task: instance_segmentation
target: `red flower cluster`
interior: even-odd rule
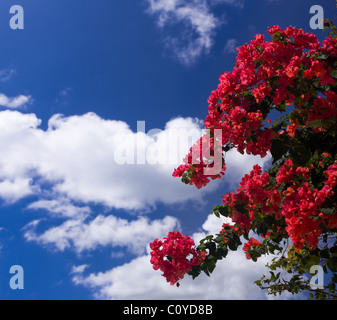
[[[294,247],[299,250],[305,245],[314,248],[317,246],[319,238],[323,231],[321,227],[322,222],[329,230],[337,229],[337,212],[328,215],[323,213],[320,209],[327,199],[335,194],[333,190],[337,185],[337,162],[330,165],[324,173],[326,179],[322,188],[317,190],[309,181],[310,173],[315,168],[306,168],[294,165],[292,161],[288,159],[280,169],[276,177],[277,184],[271,184],[269,174],[265,172],[261,175],[262,171],[260,167],[256,164],[250,173],[244,176],[236,193],[228,193],[223,196],[223,203],[231,207],[232,211],[232,215],[230,216],[242,232],[248,232],[255,218],[255,215],[261,213],[265,215],[273,215],[277,221],[284,216],[287,227],[285,229],[293,243]],[[283,186],[291,184],[286,188]],[[242,209],[245,208],[246,212]]]
[[[223,139],[223,135],[219,134],[219,130],[215,131],[211,131],[202,137],[192,146],[188,155],[183,160],[185,164],[179,166],[173,173],[173,177],[181,177],[184,173],[188,173],[189,180],[189,184],[195,185],[198,189],[208,184],[210,180],[221,178],[226,170],[226,166],[222,159],[222,151],[221,146],[225,143]],[[210,170],[208,174],[206,170]]]
[[[240,237],[242,235],[240,229],[236,226],[233,224],[228,223],[224,223],[220,232],[218,233],[220,234],[224,234],[225,236],[227,235],[229,230],[233,231]],[[226,243],[230,242],[228,241],[230,240],[225,238],[224,241]]]
[[[278,193],[275,193],[274,190],[267,190],[266,188],[270,178],[267,172],[262,173],[262,169],[259,165],[255,165],[250,173],[243,177],[239,187],[236,191],[236,193],[229,193],[224,195],[222,199],[223,203],[231,207],[232,211],[232,219],[239,227],[242,232],[248,232],[251,226],[251,222],[255,219],[254,215],[256,210],[262,209],[263,212],[267,213],[273,210],[274,215],[279,208],[278,205],[281,199]],[[245,207],[248,212],[243,212]]]
[[[222,129],[222,137],[218,139],[224,145],[230,145],[242,153],[265,156],[270,149],[273,139],[277,138],[280,133],[264,126],[264,121],[272,109],[284,109],[285,105],[293,104],[295,108],[294,116],[284,134],[294,137],[299,126],[310,127],[317,132],[325,129],[309,125],[311,121],[337,117],[337,94],[333,91],[326,90],[323,95],[315,96],[307,88],[314,82],[320,85],[328,85],[336,83],[331,74],[331,70],[325,57],[320,59],[317,56],[328,55],[333,58],[337,57],[337,40],[330,37],[320,43],[316,36],[290,26],[284,30],[277,26],[273,26],[268,29],[268,33],[272,36],[272,41],[265,41],[264,35],[259,34],[249,43],[237,48],[238,52],[234,70],[220,75],[218,88],[210,94],[208,101],[208,113],[204,123],[207,130]],[[199,188],[204,186],[212,179],[221,178],[227,168],[224,164],[218,174],[210,175],[205,174],[204,169],[211,165],[206,160],[194,165],[192,156],[194,148],[200,145],[199,141],[184,159],[184,164],[174,171],[173,176],[182,177],[185,173],[188,178],[184,181]],[[295,100],[295,94],[302,98]],[[303,117],[299,124],[298,116]],[[214,151],[214,144],[209,147]]]
[[[335,82],[332,78],[330,74],[331,70],[325,68],[325,64],[319,61],[311,61],[311,64],[309,69],[305,70],[303,74],[307,79],[311,80],[314,76],[318,79],[320,84],[323,85],[334,84]]]
[[[325,198],[318,198],[318,193],[317,189],[311,187],[308,182],[304,182],[300,188],[296,181],[293,185],[283,192],[285,199],[281,209],[287,225],[285,229],[288,233],[292,241],[295,248],[300,249],[306,244],[313,248],[317,246],[318,238],[321,234],[323,230],[319,227],[320,223],[320,219],[315,219],[320,214],[318,210]]]
[[[170,232],[163,242],[157,239],[150,243],[151,253],[151,258],[150,262],[153,264],[153,268],[156,270],[160,269],[163,273],[163,275],[171,285],[177,284],[178,287],[179,285],[178,281],[183,278],[187,271],[191,271],[192,266],[199,265],[206,257],[207,253],[203,251],[197,251],[194,247],[194,241],[189,236],[185,236],[178,232],[174,231],[175,232]]]
[[[243,251],[247,252],[246,253],[246,257],[247,259],[251,259],[251,257],[249,251],[250,250],[253,248],[255,248],[263,244],[254,238],[252,237],[251,237],[248,242],[244,244]]]
[[[325,172],[324,174],[327,179],[324,183],[324,185],[322,189],[318,192],[319,196],[323,198],[327,198],[334,195],[334,191],[333,190],[337,185],[337,162],[336,162],[330,166],[329,167]],[[326,224],[328,229],[336,229],[337,227],[337,212],[333,212],[335,213],[331,216],[324,215],[323,213],[320,213],[320,217],[324,220]]]
[[[282,214],[285,218],[287,225],[286,229],[295,247],[300,250],[306,244],[313,248],[317,246],[318,239],[322,232],[320,225],[322,222],[329,229],[335,229],[337,226],[337,212],[334,212],[332,216],[324,214],[320,209],[326,200],[334,194],[333,189],[337,184],[337,164],[333,163],[324,173],[325,177],[328,179],[324,181],[324,186],[320,190],[316,188],[308,182],[299,183],[300,179],[294,182],[283,192],[284,202],[281,208]],[[308,168],[303,168],[292,166],[288,166],[288,173],[296,171],[297,176],[303,175],[307,180],[310,172]],[[279,178],[282,174],[281,170],[278,175],[279,180],[289,182],[291,180],[283,180]],[[284,169],[285,165],[281,169]]]
[[[292,27],[282,29],[278,26],[271,26],[267,32],[273,39],[266,42],[263,35],[256,35],[252,41],[239,47],[234,70],[220,74],[218,88],[212,91],[208,99],[208,114],[204,122],[208,134],[202,137],[191,149],[173,175],[198,188],[205,186],[213,179],[221,178],[226,169],[223,153],[235,147],[239,152],[265,157],[271,149],[275,166],[267,173],[257,164],[250,173],[245,175],[236,191],[223,195],[222,201],[227,208],[221,213],[232,219],[234,224],[223,224],[220,233],[225,235],[224,240],[227,244],[226,235],[230,238],[232,232],[247,239],[249,232],[253,231],[264,238],[263,243],[251,237],[243,248],[247,259],[254,259],[270,250],[272,253],[281,239],[289,238],[296,250],[317,248],[321,234],[336,233],[337,229],[336,193],[337,181],[337,164],[334,141],[336,132],[337,106],[336,80],[337,37],[329,37],[321,43],[314,34]],[[157,239],[151,244],[152,254],[151,262],[155,269],[160,269],[172,285],[184,276],[193,266],[202,264],[207,254],[193,249],[194,244],[193,240],[178,233],[170,233],[163,243]],[[291,111],[270,126],[269,113],[274,111],[285,112],[290,104]],[[301,155],[299,145],[307,138],[312,143]],[[221,165],[216,172],[208,169],[216,168],[215,157],[220,155],[222,159]],[[282,166],[278,163],[288,157]],[[322,150],[332,152],[319,154]]]
[[[309,172],[309,168],[306,168],[298,166],[294,166],[293,161],[289,159],[288,158],[280,169],[276,176],[276,180],[278,184],[287,183],[293,182],[292,181],[294,176],[297,175],[302,175],[305,180],[308,180],[310,176]]]

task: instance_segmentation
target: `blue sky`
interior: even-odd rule
[[[322,5],[326,18],[335,19],[337,14],[335,1],[281,0],[85,0],[35,0],[25,1],[1,0],[0,7],[0,136],[0,299],[220,299],[267,299],[266,295],[253,284],[263,273],[268,256],[255,263],[246,261],[242,252],[234,253],[219,265],[212,278],[185,279],[179,288],[169,286],[158,272],[152,270],[149,261],[148,242],[177,229],[198,239],[210,232],[219,232],[222,222],[209,215],[214,205],[219,203],[223,194],[234,189],[242,176],[256,163],[267,165],[269,160],[233,154],[228,155],[228,175],[221,181],[214,182],[202,191],[185,185],[170,175],[179,162],[161,163],[148,160],[142,164],[117,164],[115,157],[120,147],[130,153],[133,140],[140,136],[146,140],[134,154],[161,149],[167,133],[171,130],[196,133],[202,129],[202,121],[207,113],[207,99],[211,91],[216,88],[220,73],[234,69],[235,47],[250,41],[255,34],[264,33],[270,25],[296,26],[323,38],[321,30],[311,30],[309,9],[313,5]],[[21,265],[24,270],[24,290],[12,290],[9,286],[11,265]],[[24,8],[24,30],[11,30],[9,8],[17,4]],[[145,121],[147,135],[137,134],[137,121]],[[155,128],[160,129],[156,139],[148,131]]]

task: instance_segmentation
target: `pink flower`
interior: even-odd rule
[[[194,247],[194,241],[189,236],[185,236],[178,232],[174,231],[169,233],[167,237],[165,237],[163,242],[156,239],[150,244],[151,252],[151,258],[150,262],[155,270],[159,269],[164,273],[162,274],[171,285],[177,284],[179,287],[178,281],[183,278],[186,273],[192,269],[192,266],[199,265],[206,257],[207,253],[202,251],[197,251]]]
[[[243,251],[247,252],[246,253],[246,257],[247,259],[251,259],[251,257],[249,251],[250,250],[252,249],[250,248],[255,248],[259,246],[260,245],[262,245],[262,243],[255,239],[256,238],[251,237],[248,242],[244,244]]]

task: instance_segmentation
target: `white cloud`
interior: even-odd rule
[[[85,269],[89,267],[90,266],[86,264],[82,264],[84,265],[74,266],[72,268],[71,273],[76,273],[74,274],[83,273]]]
[[[0,94],[0,106],[9,108],[14,109],[19,108],[25,105],[31,100],[31,96],[21,95],[14,97],[8,97],[5,95],[1,93]]]
[[[248,173],[252,170],[254,165],[257,164],[261,166],[265,170],[269,168],[271,164],[271,160],[272,158],[270,153],[268,152],[266,157],[262,158],[260,156],[256,156],[244,154],[244,155],[240,154],[236,149],[231,149],[226,155],[225,161],[226,161],[227,172],[222,179],[228,184],[231,189],[237,188],[243,176]]]
[[[0,163],[0,197],[6,201],[13,202],[33,193],[38,190],[32,184],[33,171],[37,164],[37,153],[39,150],[39,146],[36,142],[36,136],[40,133],[36,129],[40,122],[35,115],[29,114],[25,115],[19,112],[7,110],[0,112],[0,148],[1,152]]]
[[[73,205],[70,200],[66,198],[58,198],[57,195],[55,199],[49,200],[44,199],[36,201],[28,205],[26,209],[37,210],[45,210],[53,216],[58,217],[75,218],[80,219],[86,218],[91,212],[91,208],[87,206],[81,207]]]
[[[230,252],[226,258],[218,262],[215,270],[209,278],[204,273],[194,280],[189,275],[180,281],[181,287],[170,286],[162,276],[160,271],[153,270],[150,260],[150,255],[145,255],[138,257],[127,263],[104,272],[90,273],[86,275],[81,270],[73,275],[72,279],[75,284],[84,286],[90,288],[97,299],[142,299],[150,300],[165,299],[215,300],[236,299],[271,299],[267,295],[266,291],[262,290],[254,284],[254,281],[259,279],[267,270],[265,264],[271,260],[271,256],[260,257],[256,263],[251,260],[247,260],[243,251],[239,247],[238,251]],[[209,216],[204,225],[203,236],[209,233],[218,232],[219,228],[215,226],[220,223]],[[280,298],[294,298],[293,295],[285,293]],[[194,234],[192,238],[197,238],[201,234]],[[304,298],[300,295],[295,298]]]
[[[152,239],[164,237],[170,231],[180,229],[179,220],[169,216],[154,221],[143,217],[128,220],[110,215],[94,216],[89,206],[92,201],[113,208],[137,210],[154,207],[157,203],[172,204],[191,200],[195,202],[219,186],[219,182],[212,182],[206,189],[198,190],[192,186],[187,186],[178,179],[172,177],[173,168],[177,166],[191,145],[201,134],[201,120],[187,118],[179,118],[169,121],[163,130],[151,130],[147,132],[133,132],[125,122],[103,119],[92,113],[79,116],[64,117],[56,114],[49,121],[47,130],[39,129],[41,122],[35,115],[7,110],[0,112],[0,149],[2,153],[0,160],[0,197],[9,202],[13,202],[27,195],[34,194],[40,198],[26,207],[31,210],[46,210],[53,216],[67,218],[62,224],[44,229],[42,219],[32,221],[23,228],[25,239],[59,251],[70,250],[80,255],[104,247],[119,251],[116,255],[127,252],[137,255],[135,259],[105,272],[86,274],[90,267],[83,265],[73,269],[71,275],[75,283],[90,287],[97,297],[116,299],[251,299],[267,298],[264,293],[252,283],[263,274],[266,258],[261,258],[257,264],[247,261],[241,251],[233,253],[219,264],[212,277],[201,276],[194,281],[187,277],[179,288],[171,287],[160,274],[152,269],[146,249]],[[238,183],[244,173],[248,173],[256,162],[262,165],[268,163],[268,157],[263,159],[230,151],[226,156],[228,171],[223,179],[234,185]],[[197,241],[208,233],[217,233],[222,224],[213,217],[208,217],[201,230],[193,235]],[[117,164],[116,154],[126,161],[132,160],[134,164]],[[144,160],[143,164],[137,164],[137,160]]]
[[[0,196],[5,200],[17,200],[29,194],[45,195],[44,185],[47,184],[56,197],[65,198],[87,203],[93,202],[112,207],[132,210],[153,208],[158,203],[172,204],[183,202],[190,198],[199,202],[206,190],[200,191],[193,187],[182,184],[180,180],[172,177],[173,169],[181,163],[181,159],[190,147],[182,142],[181,150],[171,153],[167,148],[174,147],[179,136],[191,132],[190,144],[201,134],[199,121],[189,118],[180,118],[169,121],[165,129],[154,134],[146,134],[142,132],[133,132],[125,122],[103,119],[92,113],[79,116],[63,117],[57,114],[50,119],[46,131],[39,129],[41,122],[35,115],[6,110],[0,113],[0,145],[2,156],[0,160],[0,181],[3,185],[2,190],[0,184]],[[49,208],[56,203],[40,202],[34,207],[43,205]],[[132,160],[132,164],[121,164],[117,160],[123,160],[123,152],[127,161]],[[214,185],[208,188],[209,191],[215,189]],[[138,162],[139,158],[143,158],[143,162]],[[11,187],[6,191],[7,186]]]
[[[243,8],[245,0],[209,0],[210,4],[214,5],[219,4],[224,4],[232,6],[237,7]]]
[[[60,115],[53,116],[49,121],[47,131],[39,129],[41,122],[35,115],[6,110],[0,113],[0,149],[2,155],[0,159],[0,197],[6,201],[13,202],[31,194],[39,195],[41,200],[30,205],[31,209],[45,209],[54,214],[61,214],[66,217],[72,217],[76,214],[88,214],[89,208],[73,207],[69,200],[87,203],[98,203],[113,208],[132,210],[153,209],[157,203],[169,204],[182,203],[191,200],[200,204],[207,193],[213,191],[219,186],[219,182],[212,182],[205,188],[198,190],[193,186],[184,185],[178,178],[172,178],[173,169],[179,165],[191,146],[202,133],[200,120],[188,118],[179,118],[169,121],[163,130],[146,128],[147,132],[133,132],[125,122],[103,119],[92,113],[79,116],[64,117]],[[223,180],[231,184],[239,182],[243,174],[249,172],[255,163],[264,164],[270,159],[243,155],[232,150],[225,156],[228,170]]]
[[[237,40],[235,39],[229,39],[229,41],[228,39],[224,48],[224,52],[227,53],[236,53],[237,44]]]
[[[230,252],[226,259],[219,261],[215,270],[209,278],[203,274],[194,280],[189,275],[180,281],[181,286],[179,288],[169,285],[159,270],[153,270],[150,260],[150,255],[146,255],[135,258],[130,262],[112,269],[105,272],[92,273],[85,275],[81,272],[75,273],[72,279],[74,283],[78,285],[82,285],[92,289],[96,298],[103,299],[142,299],[150,300],[181,299],[201,300],[250,299],[267,299],[266,293],[257,287],[253,282],[261,277],[264,272],[268,258],[262,258],[255,263],[246,259],[243,252],[240,250],[236,252]]]
[[[198,0],[189,1],[181,0],[148,0],[149,6],[148,12],[157,16],[157,23],[161,28],[180,23],[184,25],[184,31],[177,37],[173,37],[169,35],[165,37],[164,43],[166,43],[166,47],[172,50],[180,62],[186,65],[194,63],[203,53],[207,53],[212,46],[214,41],[213,39],[215,30],[221,23],[211,12],[209,6],[206,1]]]
[[[112,215],[107,216],[99,215],[88,222],[84,221],[80,219],[68,220],[59,226],[51,228],[39,235],[36,233],[37,221],[29,224],[24,227],[24,235],[27,241],[33,241],[45,246],[52,246],[61,252],[67,249],[75,251],[79,254],[84,251],[93,250],[103,246],[115,247],[119,246],[127,248],[129,252],[140,255],[144,253],[148,243],[158,237],[166,236],[169,231],[178,230],[180,226],[177,219],[169,216],[159,220],[155,220],[149,221],[146,217],[141,217],[136,220],[130,221],[116,217]]]
[[[0,82],[5,82],[9,81],[12,77],[12,76],[16,74],[16,70],[11,68],[8,68],[0,70]]]
[[[64,89],[60,90],[56,99],[55,98],[55,103],[61,106],[65,106],[68,105],[69,101],[70,94],[71,92],[71,88],[69,87],[65,87]]]
[[[216,31],[220,26],[227,23],[226,14],[226,10],[221,10],[221,17],[216,16],[213,12],[219,12],[218,5],[225,5],[242,9],[244,5],[245,0],[147,0],[149,6],[147,12],[152,15],[156,16],[157,24],[161,29],[163,33],[163,42],[166,49],[174,54],[174,55],[183,65],[190,65],[196,62],[196,60],[204,54],[208,54],[214,43]],[[174,37],[170,32],[170,26],[181,26],[181,31],[177,33],[175,28]]]
[[[149,256],[144,254],[149,242],[156,238],[162,238],[170,231],[179,229],[179,223],[177,219],[168,216],[159,220],[151,220],[141,217],[130,221],[110,215],[93,216],[89,206],[91,202],[102,204],[110,208],[120,208],[130,210],[140,210],[154,207],[157,203],[172,204],[191,200],[197,202],[220,185],[221,181],[211,183],[206,189],[198,190],[193,186],[187,186],[178,179],[172,177],[173,168],[180,164],[190,146],[201,134],[201,120],[187,118],[179,118],[169,121],[163,130],[151,130],[147,132],[133,132],[125,122],[103,119],[92,113],[79,116],[64,117],[60,115],[53,116],[49,121],[47,130],[39,129],[41,122],[35,115],[6,110],[0,113],[0,147],[2,154],[0,161],[0,197],[12,202],[32,193],[40,198],[26,207],[31,210],[47,210],[52,216],[68,218],[58,226],[50,227],[43,231],[42,220],[34,220],[23,228],[25,239],[60,251],[70,250],[80,254],[105,247],[115,250],[124,249],[139,256],[130,262],[106,272],[84,276],[85,268],[74,270],[74,281],[94,288],[98,295],[111,298],[181,298],[185,297],[198,298],[229,298],[264,297],[250,282],[256,279],[262,269],[262,265],[256,263],[253,267],[241,257],[234,255],[220,266],[212,279],[201,277],[199,281],[186,280],[182,290],[178,291],[166,284],[160,273],[152,270],[149,260]],[[228,171],[223,180],[238,183],[244,173],[248,173],[256,161],[262,165],[269,159],[238,154],[231,151],[226,156]],[[195,234],[196,238],[204,235],[205,230],[219,231],[213,218],[209,218],[203,226],[203,230]],[[134,163],[121,165],[116,162],[116,154],[126,161]],[[221,292],[223,285],[228,287],[227,291]]]
[[[33,190],[31,186],[31,179],[27,178],[17,178],[13,180],[8,180],[0,181],[0,197],[4,199],[5,199],[6,202],[10,204],[15,202],[23,197],[29,196],[29,195],[33,194]]]

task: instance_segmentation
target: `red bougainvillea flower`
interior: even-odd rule
[[[247,252],[246,253],[246,257],[247,259],[251,259],[251,257],[249,251],[251,248],[255,248],[259,246],[260,245],[262,245],[262,243],[255,239],[256,238],[251,237],[248,242],[245,243],[243,248],[243,251]]]
[[[336,76],[332,66],[337,57],[337,38],[330,36],[321,43],[315,35],[293,27],[283,29],[276,25],[269,28],[267,32],[271,37],[271,41],[266,41],[264,35],[256,35],[252,41],[239,47],[235,67],[232,72],[225,72],[220,75],[218,85],[208,98],[208,114],[204,122],[205,127],[210,133],[209,143],[205,145],[206,135],[191,147],[182,164],[173,172],[173,176],[182,178],[184,182],[199,188],[206,186],[211,180],[221,178],[226,170],[224,153],[235,147],[238,152],[265,157],[271,149],[273,156],[284,162],[282,166],[276,159],[276,167],[265,173],[260,166],[255,165],[249,174],[243,177],[236,191],[225,194],[222,198],[223,204],[228,207],[228,216],[234,224],[223,224],[220,233],[226,235],[229,231],[246,236],[253,231],[265,238],[263,247],[276,238],[289,238],[294,248],[298,251],[302,249],[316,249],[323,234],[337,231],[337,214],[335,205],[337,181],[337,164],[335,152],[318,154],[322,150],[334,150],[334,132],[336,124],[337,110]],[[178,233],[170,233],[163,243],[157,239],[151,244],[151,262],[154,269],[160,269],[170,284],[177,283],[192,266],[200,264],[205,260],[206,252],[195,251],[193,240]],[[313,154],[308,164],[297,165],[298,158],[293,151],[297,146],[303,135],[308,133],[308,140],[314,132],[318,137],[330,142],[315,149],[315,138],[308,150]],[[258,250],[252,250],[263,244],[254,238],[250,238],[243,248],[247,258],[255,260],[256,253],[264,252],[265,246]],[[217,172],[210,174],[205,173],[216,163],[203,154],[213,155],[220,150],[222,164]],[[287,112],[290,104],[292,110],[278,123],[268,126],[271,112]],[[279,142],[284,143],[288,150],[287,154],[277,155],[273,150]],[[221,131],[220,135],[215,134],[216,129]]]
[[[170,233],[164,238],[164,242],[157,239],[150,243],[151,253],[151,258],[150,262],[155,270],[159,269],[164,273],[162,274],[171,285],[177,284],[178,287],[179,285],[178,281],[183,278],[186,273],[192,269],[192,266],[199,265],[205,258],[208,252],[202,251],[197,251],[194,247],[194,241],[189,236],[185,236],[178,232],[175,231]]]
[[[317,133],[325,129],[314,126],[310,126],[310,122],[317,120],[337,117],[337,94],[332,90],[328,90],[320,95],[314,96],[311,92],[301,90],[301,83],[316,81],[320,85],[324,86],[333,85],[335,81],[331,75],[331,69],[326,60],[318,60],[317,56],[322,53],[333,57],[337,56],[336,39],[329,37],[321,44],[316,36],[312,33],[307,33],[291,26],[285,29],[277,25],[270,27],[267,32],[272,36],[271,41],[266,41],[263,35],[259,34],[250,42],[239,47],[235,67],[232,72],[225,72],[220,75],[217,89],[212,91],[208,99],[208,113],[204,123],[207,130],[222,129],[221,141],[223,146],[227,144],[235,148],[240,152],[265,157],[272,146],[272,140],[280,134],[272,129],[264,127],[264,123],[270,111],[291,104],[295,109],[294,115],[300,113],[304,123]],[[184,159],[184,164],[174,171],[173,176],[183,178],[185,182],[200,188],[207,185],[211,180],[221,178],[227,169],[224,163],[218,173],[210,175],[205,174],[205,171],[211,164],[203,159],[197,164],[193,163],[192,153],[196,146],[192,146],[189,155]],[[298,128],[303,125],[294,117],[289,119],[290,123],[282,133],[294,138]],[[295,99],[295,94],[300,95],[303,99]],[[210,150],[214,150],[214,145],[210,145]],[[309,100],[312,105],[308,106]]]

